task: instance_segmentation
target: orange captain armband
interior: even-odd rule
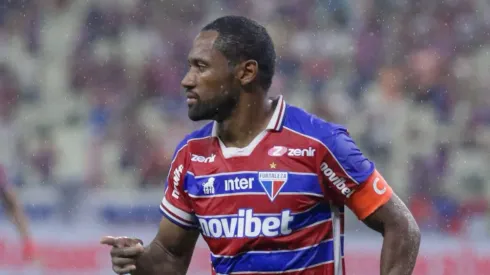
[[[357,217],[361,220],[365,219],[383,205],[388,202],[391,197],[393,192],[392,188],[388,185],[386,181],[378,171],[374,169],[374,172],[363,182],[359,186],[346,202],[346,205],[355,213]]]

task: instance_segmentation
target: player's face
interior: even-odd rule
[[[229,66],[228,61],[224,55],[213,47],[214,41],[218,37],[218,33],[214,31],[204,31],[199,34],[194,41],[193,46],[188,56],[189,66],[189,70],[183,79],[181,84],[186,90],[189,118],[194,121],[203,120],[215,120],[220,121],[226,119],[230,114],[236,105],[238,101],[240,93],[239,84],[236,80],[233,73],[233,69]]]

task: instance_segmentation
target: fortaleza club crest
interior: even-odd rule
[[[273,201],[279,193],[280,191],[286,183],[288,179],[288,173],[286,172],[259,172],[259,181],[267,194],[271,201]]]

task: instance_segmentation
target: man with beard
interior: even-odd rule
[[[344,206],[349,207],[365,224],[384,235],[380,274],[411,274],[419,248],[420,235],[418,227],[408,209],[394,193],[374,166],[360,151],[342,126],[327,122],[285,102],[283,97],[268,98],[267,93],[274,74],[276,56],[272,41],[265,28],[248,18],[237,16],[225,16],[206,25],[195,39],[188,58],[190,69],[181,82],[186,91],[189,117],[193,121],[214,120],[202,128],[188,135],[178,146],[174,155],[160,209],[164,216],[156,237],[146,248],[139,239],[126,237],[104,237],[100,242],[112,246],[111,252],[113,269],[117,274],[185,274],[200,233],[211,249],[212,274],[345,274],[343,255],[343,232]]]

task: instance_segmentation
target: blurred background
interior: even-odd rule
[[[219,16],[233,14],[249,16],[266,26],[276,45],[278,60],[271,95],[283,94],[289,103],[298,105],[330,121],[346,125],[364,153],[373,160],[388,181],[413,212],[423,232],[422,247],[415,274],[489,274],[490,263],[490,1],[483,0],[106,0],[0,0],[0,159],[27,212],[34,240],[40,252],[39,262],[27,265],[21,261],[19,236],[5,216],[0,213],[0,274],[111,274],[108,249],[97,245],[101,235],[135,235],[149,242],[155,234],[160,217],[158,206],[163,195],[163,184],[174,148],[184,135],[201,124],[189,122],[180,83],[187,66],[186,56],[193,39],[201,27]],[[349,214],[346,229],[347,274],[379,274],[379,254],[382,239]],[[207,246],[200,242],[189,274],[210,274]]]

